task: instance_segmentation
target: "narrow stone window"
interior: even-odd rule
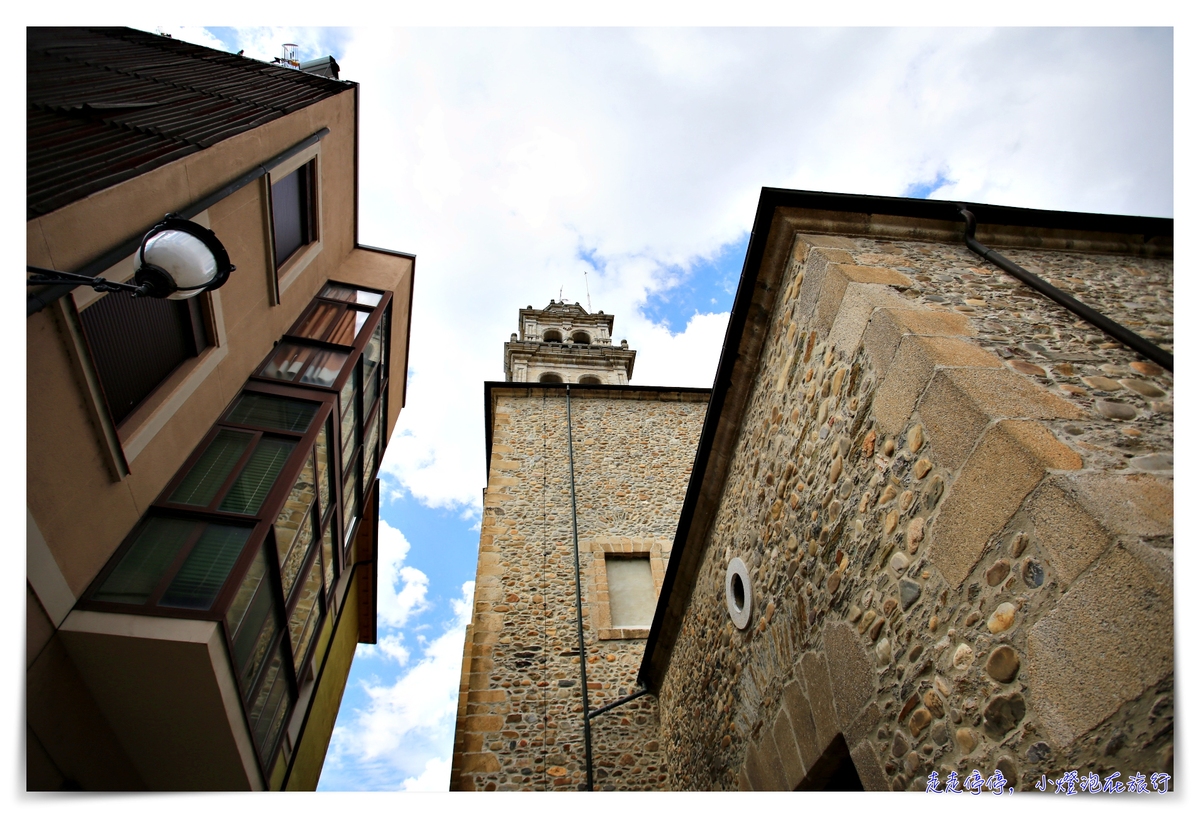
[[[606,555],[606,569],[612,628],[649,628],[652,622],[656,605],[656,594],[648,556],[634,557],[622,557],[615,555]]]

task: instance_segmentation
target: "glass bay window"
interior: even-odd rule
[[[284,729],[319,661],[322,628],[328,614],[340,604],[334,589],[349,587],[337,580],[352,567],[351,544],[381,456],[388,376],[385,349],[390,319],[390,294],[328,283],[270,353],[85,593],[79,606],[95,610],[220,621],[223,626],[246,714],[265,776],[279,757]]]

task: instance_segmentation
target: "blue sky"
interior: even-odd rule
[[[320,789],[446,789],[462,636],[473,581],[484,470],[482,382],[503,379],[502,349],[524,305],[542,306],[559,295],[586,305],[585,268],[592,306],[615,316],[614,334],[639,352],[633,383],[711,386],[761,187],[941,198],[1039,208],[1163,216],[1173,215],[1173,36],[1168,29],[393,29],[377,26],[363,29],[163,28],[175,36],[269,61],[285,42],[297,42],[301,59],[335,55],[345,78],[360,83],[360,240],[418,255],[407,402],[383,465],[379,645],[358,649]]]

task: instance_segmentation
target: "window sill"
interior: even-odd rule
[[[649,635],[649,627],[643,627],[641,628],[598,628],[598,637],[600,640],[647,639]]]
[[[299,277],[302,273],[320,253],[324,243],[319,239],[299,249],[288,258],[277,270],[279,292],[281,296]]]

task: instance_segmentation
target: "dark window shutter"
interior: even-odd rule
[[[272,215],[274,230],[276,268],[280,266],[294,253],[312,240],[310,198],[310,162],[272,185]]]
[[[115,423],[120,423],[183,361],[198,354],[206,343],[196,299],[180,300],[129,297],[122,293],[113,293],[101,299],[80,313],[81,322],[109,409]]]

